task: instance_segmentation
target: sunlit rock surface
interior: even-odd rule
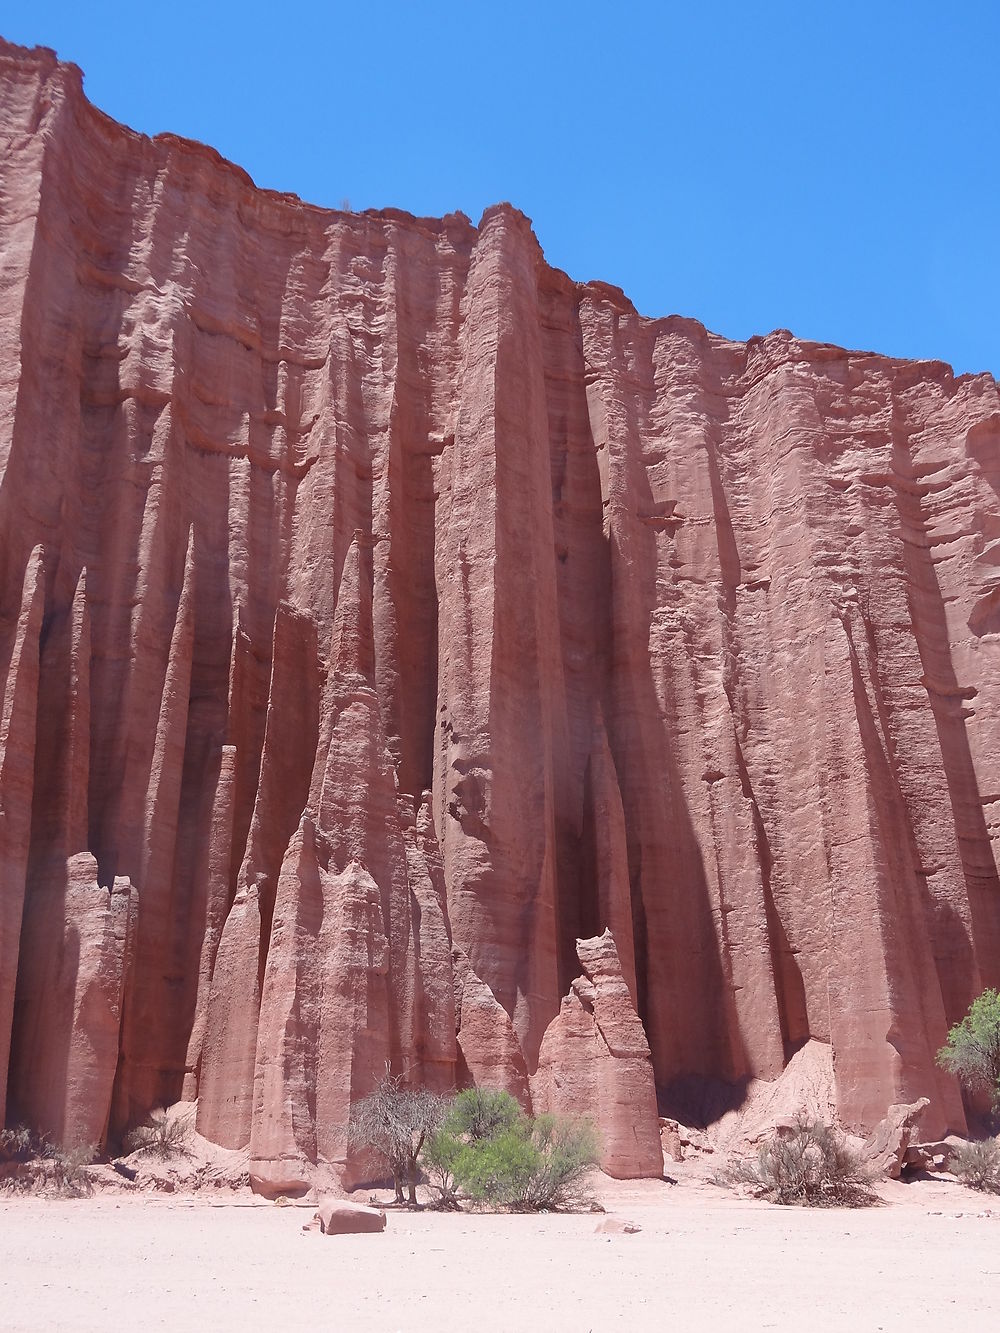
[[[88,105],[78,71],[47,53],[0,46],[0,1093],[9,1113],[64,1138],[115,1135],[156,1105],[198,1097],[198,1129],[228,1147],[250,1147],[253,1169],[276,1183],[315,1160],[344,1160],[346,1109],[385,1069],[442,1089],[470,1076],[511,1087],[527,1105],[543,1039],[579,970],[575,942],[613,931],[623,995],[635,1000],[661,1095],[679,1081],[772,1079],[809,1038],[832,1045],[838,1113],[846,1128],[872,1129],[890,1105],[931,1098],[921,1127],[929,1138],[965,1124],[956,1085],[934,1066],[934,1053],[977,992],[1000,981],[1000,904],[995,843],[1000,796],[1000,404],[994,379],[798,341],[784,331],[736,344],[684,318],[643,319],[616,288],[575,282],[546,264],[527,219],[506,205],[469,219],[331,213],[264,190],[201,144],[131,133]]]

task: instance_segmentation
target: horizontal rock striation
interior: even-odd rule
[[[928,1097],[925,1138],[964,1126],[957,1086],[934,1066],[934,1052],[980,988],[1000,983],[1000,398],[993,378],[801,342],[785,332],[733,343],[684,318],[642,319],[618,289],[574,282],[546,264],[526,218],[504,205],[481,218],[332,213],[262,189],[207,148],[169,136],[146,139],[110,121],[84,99],[79,72],[48,53],[1,46],[0,70],[0,1093],[9,1114],[68,1141],[114,1136],[157,1104],[198,1097],[198,1128],[222,1145],[248,1146],[258,1180],[292,1185],[310,1162],[346,1163],[346,1111],[385,1066],[438,1089],[472,1077],[503,1084],[528,1104],[543,1037],[578,971],[574,942],[612,930],[621,973],[646,1032],[658,1088],[775,1077],[808,1039],[832,1045],[840,1120],[870,1130],[890,1106]]]

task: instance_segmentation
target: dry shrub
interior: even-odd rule
[[[51,1192],[70,1197],[78,1197],[92,1193],[93,1183],[86,1169],[96,1159],[98,1152],[96,1143],[67,1148],[47,1136],[37,1136],[24,1126],[0,1130],[0,1192],[9,1193]]]
[[[177,1156],[188,1156],[190,1151],[189,1144],[192,1132],[192,1123],[189,1116],[172,1116],[164,1109],[151,1111],[148,1124],[135,1127],[126,1134],[123,1141],[123,1147],[126,1153],[143,1153],[165,1160]]]
[[[800,1117],[791,1130],[776,1135],[760,1145],[756,1158],[733,1163],[718,1174],[718,1183],[747,1190],[755,1196],[778,1204],[820,1207],[836,1206],[857,1207],[871,1206],[879,1202],[869,1171],[858,1155],[835,1129],[821,1121]]]
[[[1000,1193],[1000,1142],[996,1137],[979,1142],[967,1142],[954,1151],[951,1158],[950,1169],[964,1185],[983,1192]]]
[[[46,1176],[55,1187],[57,1193],[71,1197],[78,1197],[92,1193],[94,1187],[86,1169],[97,1157],[97,1146],[93,1144],[69,1148],[59,1147],[47,1142],[43,1144],[42,1153],[46,1166]]]
[[[419,1175],[418,1160],[428,1135],[433,1133],[445,1112],[447,1103],[443,1097],[426,1089],[406,1087],[400,1076],[393,1076],[387,1063],[385,1073],[371,1093],[352,1106],[348,1128],[348,1140],[352,1147],[368,1149],[385,1162],[393,1176],[396,1203],[404,1203],[403,1187],[407,1188],[407,1202],[417,1206],[416,1189]]]
[[[0,1194],[10,1194],[28,1192],[35,1184],[36,1168],[33,1160],[36,1156],[35,1142],[30,1131],[24,1125],[12,1128],[0,1128]]]
[[[34,1144],[32,1134],[24,1125],[12,1128],[0,1128],[0,1163],[22,1163],[27,1161],[35,1155]]]

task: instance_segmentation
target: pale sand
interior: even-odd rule
[[[494,1216],[391,1213],[383,1236],[331,1237],[301,1231],[313,1212],[297,1206],[106,1195],[87,1200],[7,1199],[0,1202],[0,1328],[14,1330],[242,1329],[375,1329],[550,1330],[659,1329],[940,1330],[1000,1327],[1000,1200],[994,1217],[982,1216],[991,1200],[938,1182],[889,1188],[891,1206],[864,1211],[782,1209],[735,1199],[706,1186],[602,1182],[608,1213],[637,1221],[642,1233],[609,1237],[595,1234],[596,1215]]]

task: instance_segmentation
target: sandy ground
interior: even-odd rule
[[[640,1224],[639,1235],[598,1235],[596,1215],[494,1216],[391,1212],[384,1235],[329,1237],[301,1230],[314,1210],[252,1201],[106,1195],[80,1200],[29,1198],[0,1201],[0,1327],[11,1330],[242,1329],[394,1329],[554,1330],[657,1329],[944,1330],[1000,1327],[1000,1204],[957,1187],[932,1181],[888,1187],[889,1205],[865,1211],[784,1209],[737,1199],[702,1183],[600,1182],[608,1213]]]

